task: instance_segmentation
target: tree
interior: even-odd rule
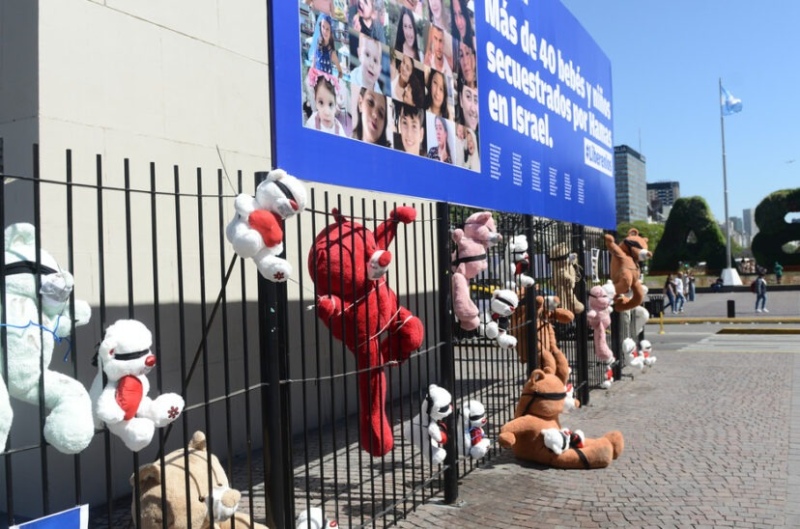
[[[678,198],[673,205],[664,228],[663,235],[654,253],[651,263],[651,270],[667,271],[676,269],[680,263],[696,263],[705,261],[709,269],[723,269],[726,265],[726,243],[722,231],[716,222],[706,201],[701,197]]]

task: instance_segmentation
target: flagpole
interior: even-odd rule
[[[723,186],[724,194],[724,208],[725,220],[726,242],[726,268],[731,270],[731,242],[728,205],[728,190],[727,185],[726,162],[724,123],[723,105],[720,103],[720,121],[721,127],[722,149]],[[722,87],[721,78],[719,78],[719,90],[720,102],[722,99]]]

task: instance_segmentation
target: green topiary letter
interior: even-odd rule
[[[785,218],[787,214],[800,212],[800,188],[776,191],[764,198],[755,210],[755,222],[759,229],[758,233],[752,240],[752,251],[757,263],[771,269],[774,262],[778,261],[784,265],[800,265],[800,253],[788,254],[781,249],[783,245],[792,241],[800,241],[800,224],[786,222]]]
[[[680,262],[695,263],[705,261],[709,269],[723,269],[726,265],[725,250],[726,246],[723,234],[713,217],[706,201],[701,197],[687,197],[678,199],[674,202],[665,226],[662,238],[655,249],[650,268],[655,271],[669,271],[676,270]],[[690,232],[695,235],[690,238]]]

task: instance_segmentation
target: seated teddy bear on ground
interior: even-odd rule
[[[501,427],[499,441],[502,447],[511,449],[516,457],[520,459],[556,468],[573,469],[590,469],[607,467],[613,460],[618,458],[624,449],[624,439],[620,431],[612,431],[599,438],[586,438],[580,430],[570,430],[562,427],[559,417],[563,411],[567,395],[565,381],[554,374],[549,366],[543,370],[535,369],[524,386],[515,411],[515,418]]]
[[[139,467],[138,477],[140,494],[140,509],[141,529],[161,529],[165,524],[171,529],[187,529],[190,522],[192,528],[239,529],[267,529],[265,525],[254,522],[250,516],[238,511],[241,492],[232,488],[220,462],[214,454],[209,453],[205,434],[198,430],[192,437],[187,447],[178,449],[164,456],[164,466],[158,461]],[[132,499],[132,519],[136,520],[135,512],[136,504]],[[136,483],[137,473],[130,477],[132,488]],[[209,494],[209,481],[213,488]],[[210,525],[213,514],[214,526]],[[189,490],[187,495],[187,473]]]

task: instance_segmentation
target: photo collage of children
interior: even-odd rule
[[[305,127],[390,148],[480,172],[476,43],[472,0],[299,0],[303,103],[302,117]]]

